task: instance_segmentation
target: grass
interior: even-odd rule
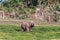
[[[21,29],[20,26],[11,25],[7,25],[3,24],[1,25],[0,23],[0,40],[60,40],[60,26],[36,26],[33,28],[33,32],[26,32],[28,31],[25,32],[21,32],[20,29]]]

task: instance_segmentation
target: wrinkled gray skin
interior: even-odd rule
[[[28,21],[30,22],[22,22],[21,25],[21,31],[26,31],[27,30],[28,31],[32,31],[32,27],[34,27],[34,22],[32,21]]]

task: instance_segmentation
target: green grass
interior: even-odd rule
[[[24,32],[21,32],[20,29],[21,29],[20,26],[10,25],[5,25],[1,24],[3,25],[0,24],[0,40],[60,40],[60,26],[36,26],[33,28],[33,32],[26,32],[28,31]]]

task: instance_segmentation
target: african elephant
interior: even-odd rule
[[[27,31],[25,30],[30,31],[32,31],[32,27],[34,27],[34,22],[32,21],[26,22],[28,21],[25,21],[21,23],[21,31]]]

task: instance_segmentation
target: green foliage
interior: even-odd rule
[[[19,8],[22,8],[23,9],[27,7],[27,9],[24,10],[27,10],[29,8],[31,9],[32,8],[32,9],[35,8],[38,4],[39,6],[41,5],[44,6],[44,5],[47,6],[47,5],[50,5],[50,3],[52,3],[53,2],[53,0],[8,0],[8,1],[4,1],[3,4],[4,7],[10,8],[11,7],[12,9],[18,10],[16,8],[18,8],[20,11],[21,9],[19,9]],[[58,7],[57,9],[59,9]],[[57,1],[55,0],[55,1]],[[25,7],[25,6],[27,6]],[[49,3],[49,4],[48,4]],[[22,11],[23,11],[23,10]]]
[[[33,9],[33,7],[38,5],[38,0],[31,0],[30,4],[28,4],[28,7],[32,7]]]
[[[3,4],[3,6],[8,8],[11,7],[8,1],[4,1]]]
[[[3,4],[3,7],[5,7],[9,9],[11,8],[18,11],[20,10],[20,13],[21,11],[25,11],[26,12],[25,10],[29,10],[30,8],[35,8],[33,7],[35,5],[36,6],[37,4],[36,3],[37,3],[37,1],[32,1],[32,0],[30,1],[30,0],[28,0],[27,8],[26,7],[25,8],[23,3],[22,0],[9,0],[9,1],[5,1],[2,3]],[[30,8],[28,8],[28,5]],[[30,6],[30,4],[32,5]],[[29,12],[29,11],[26,11]],[[30,2],[30,3],[29,3]],[[32,3],[32,4],[31,4]],[[17,9],[18,8],[18,9]],[[25,9],[26,8],[26,9]]]
[[[53,17],[53,19],[56,23],[59,19],[59,14],[55,13]]]
[[[47,7],[49,8],[45,11],[51,13],[55,10],[56,10],[60,11],[60,5],[59,0],[9,0],[7,1],[3,1],[2,3],[4,11],[9,12],[9,13],[15,11],[15,13],[20,15],[21,13],[22,15],[25,14],[23,15],[28,14],[26,15],[30,14],[35,13],[36,9],[36,8],[40,7],[38,8],[44,7],[42,8],[47,8]],[[24,18],[23,16],[22,18]],[[44,11],[44,10],[43,9],[43,11]],[[56,17],[56,19],[57,19],[57,18]]]
[[[38,4],[38,0],[33,0],[32,2],[33,6],[36,6]]]
[[[56,10],[59,11],[60,11],[60,4],[58,5],[56,5]]]
[[[27,14],[23,14],[25,15],[19,16],[19,19],[26,19],[27,18]]]
[[[12,12],[13,10],[12,6],[9,1],[5,1],[2,3],[4,11],[7,12]]]

